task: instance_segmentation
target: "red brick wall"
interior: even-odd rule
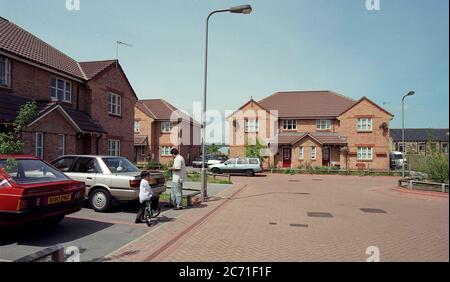
[[[11,78],[12,84],[11,86],[13,94],[38,100],[47,100],[51,99],[51,79],[54,77],[66,80],[72,82],[72,103],[67,103],[67,105],[76,108],[77,102],[77,94],[78,88],[83,88],[82,84],[77,82],[54,74],[34,66],[16,60],[12,60],[12,74]]]
[[[348,145],[350,152],[348,160],[349,169],[357,169],[357,163],[364,163],[372,169],[389,169],[389,153],[390,149],[389,142],[390,138],[389,134],[389,130],[385,131],[379,127],[384,123],[390,124],[391,116],[365,99],[363,101],[344,114],[339,118],[341,122],[339,127],[337,130],[339,133],[348,137]],[[357,158],[357,147],[362,145],[368,146],[373,148],[373,160],[369,161],[359,161]],[[370,117],[373,121],[373,130],[370,132],[357,132],[357,121],[358,117]]]
[[[134,134],[135,104],[137,100],[133,93],[120,69],[113,65],[96,78],[88,83],[92,93],[91,116],[96,120],[100,122],[108,134],[99,140],[99,154],[108,154],[108,140],[120,140],[120,152],[123,157],[133,160],[134,140]],[[121,108],[121,117],[112,116],[108,113],[109,92],[122,96]]]
[[[76,154],[76,131],[61,115],[57,110],[55,110],[31,126],[25,129],[22,133],[22,141],[24,144],[24,148],[23,153],[26,154],[35,155],[36,151],[36,132],[44,132],[44,160],[50,161],[58,157],[59,134],[65,134],[65,154]]]

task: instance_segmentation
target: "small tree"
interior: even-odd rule
[[[260,143],[258,138],[257,137],[256,142],[254,145],[249,145],[247,141],[247,143],[245,147],[246,151],[246,157],[259,158],[261,162],[262,163],[266,157],[267,156],[263,156],[262,153],[263,150],[268,148],[268,147]]]
[[[208,153],[212,155],[216,155],[220,153],[219,148],[220,150],[221,146],[213,144],[209,146],[208,147]]]
[[[37,104],[34,102],[28,102],[20,108],[18,115],[13,123],[13,130],[9,132],[4,133],[0,133],[0,154],[18,154],[22,152],[23,147],[23,143],[20,139],[20,134],[23,128],[35,117],[37,109]]]

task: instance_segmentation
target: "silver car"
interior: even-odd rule
[[[51,162],[52,165],[74,180],[85,182],[86,186],[86,196],[89,200],[90,205],[96,212],[104,212],[110,209],[113,203],[139,200],[139,194],[141,178],[141,171],[127,159],[122,157],[86,155],[68,155],[59,158]],[[150,171],[151,177],[150,184],[153,192],[158,195],[166,191],[165,180],[163,173],[158,171]]]
[[[257,158],[231,158],[224,163],[212,165],[208,167],[208,170],[215,174],[228,173],[241,173],[247,176],[252,177],[257,173],[262,172],[262,166],[260,160]]]

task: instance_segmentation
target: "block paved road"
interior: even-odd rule
[[[206,209],[193,209],[184,215],[180,223],[183,227],[172,225],[170,229],[156,230],[151,237],[144,237],[111,255],[109,260],[118,261],[168,261],[172,262],[201,261],[217,261],[221,262],[234,261],[347,261],[364,262],[370,256],[366,254],[367,247],[374,246],[380,250],[380,261],[449,261],[449,208],[448,195],[444,197],[435,197],[402,193],[391,189],[397,185],[397,178],[385,177],[284,175],[270,175],[251,178],[233,177],[235,187],[220,199],[207,203]],[[149,248],[147,243],[163,236],[173,239],[167,239],[163,246]],[[370,214],[360,209],[369,209]],[[198,219],[204,215],[203,221]]]
[[[69,215],[62,221],[60,225],[52,227],[36,226],[25,227],[18,229],[0,231],[0,261],[11,261],[33,253],[57,244],[61,244],[65,247],[74,246],[78,247],[80,251],[80,256],[82,261],[99,261],[103,260],[105,256],[123,246],[149,232],[164,225],[171,225],[176,224],[178,218],[190,210],[176,211],[162,207],[163,210],[159,218],[155,220],[156,225],[149,229],[145,224],[134,224],[134,220],[138,209],[138,203],[121,204],[112,211],[107,213],[97,213],[89,208],[84,208],[80,212]],[[215,195],[231,187],[231,185],[212,185],[210,191],[211,195]],[[198,185],[194,183],[187,183],[186,188],[196,188]]]

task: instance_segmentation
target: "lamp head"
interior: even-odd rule
[[[250,14],[252,12],[252,8],[251,5],[243,5],[239,6],[236,6],[229,9],[229,10],[231,13],[235,13]]]

